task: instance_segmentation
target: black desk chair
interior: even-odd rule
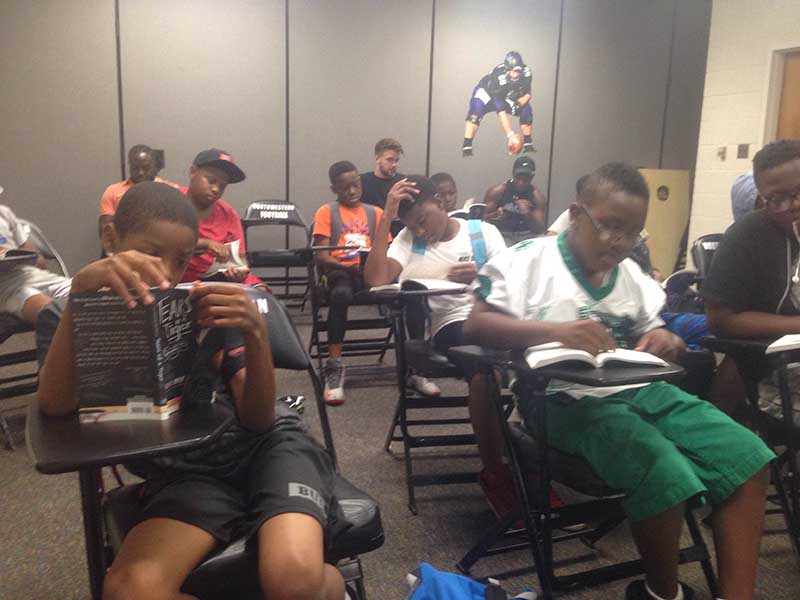
[[[373,307],[377,310],[370,316],[355,316],[349,311],[345,329],[348,334],[352,332],[372,332],[365,335],[346,336],[342,344],[342,358],[376,356],[376,364],[347,364],[349,385],[375,385],[376,379],[385,374],[394,372],[393,367],[383,367],[381,364],[387,352],[394,349],[392,320],[385,305],[386,299],[365,289],[355,293],[349,308],[366,307]],[[313,268],[314,282],[311,288],[312,328],[308,349],[311,357],[317,361],[319,373],[323,373],[324,361],[330,356],[328,346],[328,325],[329,291],[322,280],[324,274],[314,260]],[[347,248],[347,246],[314,246],[315,250],[333,250]],[[363,252],[361,263],[362,269],[366,258]]]
[[[15,398],[33,393],[37,390],[38,369],[35,364],[36,358],[36,347],[27,345],[19,349],[0,353],[0,401]],[[29,239],[36,251],[44,257],[49,268],[54,262],[63,276],[69,277],[69,273],[63,258],[45,236],[39,227],[30,221],[19,219],[20,224],[29,228],[30,234]],[[11,339],[20,340],[22,334],[30,334],[35,329],[9,313],[0,313],[0,345]],[[6,418],[0,412],[0,427],[3,433],[5,447],[13,452],[15,445]],[[35,256],[25,263],[34,264]]]
[[[299,252],[300,248],[292,248],[292,231],[299,231],[303,239],[302,249],[310,248],[312,241],[311,232],[294,204],[281,200],[260,200],[249,205],[241,222],[244,233],[248,263],[255,274],[264,279],[271,288],[275,297],[289,307],[304,310],[313,278],[312,262],[313,253]],[[252,236],[247,237],[257,229],[283,230],[283,247],[255,250]]]
[[[797,461],[800,448],[800,427],[794,422],[793,415],[794,411],[787,367],[791,363],[800,361],[800,353],[796,350],[765,355],[765,350],[773,340],[753,340],[707,337],[703,344],[712,351],[725,354],[733,358],[745,384],[746,396],[752,424],[765,442],[775,453],[777,457],[770,465],[771,480],[777,494],[768,498],[772,502],[777,502],[779,509],[768,509],[767,514],[782,513],[786,524],[786,529],[798,560],[800,561],[800,474]],[[759,382],[772,372],[776,373],[781,399],[781,415],[776,415],[763,411],[759,404]]]
[[[27,368],[20,367],[36,361],[36,348],[25,348],[21,350],[0,353],[0,367],[3,371],[3,375],[0,379],[0,401],[33,393],[37,390],[38,371],[35,365]],[[0,345],[15,336],[32,332],[33,328],[26,323],[8,313],[0,313]],[[14,440],[6,419],[0,411],[0,428],[3,434],[4,444],[7,449],[13,451],[15,447]],[[22,372],[18,371],[22,368]]]
[[[465,379],[464,370],[435,349],[431,341],[426,339],[406,339],[406,313],[410,303],[426,302],[429,297],[464,293],[466,286],[461,290],[428,290],[407,281],[402,289],[385,293],[393,324],[398,390],[398,398],[391,424],[383,449],[391,453],[391,443],[402,442],[409,510],[414,515],[418,514],[415,490],[419,487],[438,485],[474,483],[478,481],[478,473],[474,471],[424,474],[414,472],[413,458],[415,449],[475,446],[476,441],[469,416],[423,417],[423,411],[428,414],[441,411],[468,407],[468,396],[460,395],[430,397],[421,395],[408,386],[408,378],[412,373],[429,379]],[[452,428],[459,426],[469,426],[468,432],[453,433]],[[442,434],[442,427],[448,430]]]
[[[213,404],[197,410],[182,410],[163,422],[146,421],[104,422],[80,425],[76,415],[59,418],[46,417],[33,405],[29,411],[27,433],[28,447],[38,471],[49,474],[79,471],[80,485],[91,593],[94,600],[101,598],[104,575],[125,535],[133,524],[136,490],[140,484],[126,486],[103,493],[101,467],[171,453],[187,451],[213,442],[231,425],[234,416],[221,406]],[[361,600],[366,598],[359,555],[380,547],[384,540],[379,508],[372,498],[338,475],[334,491],[345,515],[353,526],[334,541],[324,560],[338,566],[355,597]],[[203,599],[262,598],[257,573],[257,549],[242,539],[215,551],[191,573],[182,589]],[[322,395],[322,386],[314,371],[312,363],[285,309],[269,293],[249,288],[249,292],[267,321],[275,367],[307,372],[312,381],[325,445],[336,464],[333,440]]]
[[[707,234],[699,237],[693,242],[691,250],[692,259],[697,270],[697,276],[700,282],[706,277],[709,271],[714,254],[724,234],[716,233],[713,234]]]
[[[517,354],[484,349],[474,345],[451,349],[450,355],[454,361],[474,363],[487,377],[493,377],[494,369],[512,370],[518,377],[515,390],[519,397],[524,398],[535,408],[536,431],[530,431],[522,424],[509,424],[503,407],[496,393],[494,397],[497,413],[503,427],[506,451],[510,459],[517,492],[522,501],[522,515],[513,512],[494,526],[458,562],[457,567],[467,575],[481,558],[529,547],[545,600],[552,598],[554,592],[567,591],[634,576],[643,572],[641,559],[564,575],[556,575],[553,553],[553,543],[579,538],[590,547],[625,519],[620,491],[611,489],[598,478],[583,459],[557,451],[548,444],[546,421],[546,388],[551,379],[600,387],[660,381],[676,381],[684,375],[680,366],[591,369],[555,365],[534,370]],[[685,517],[693,545],[680,550],[679,563],[700,562],[712,593],[716,591],[716,580],[708,551],[692,513],[687,510]],[[589,500],[568,504],[554,512],[550,507],[549,494],[551,479],[561,483],[593,498]],[[595,525],[553,536],[553,530],[577,525],[592,521]],[[511,525],[522,516],[525,530],[513,530]],[[536,481],[529,481],[531,471],[537,473]],[[527,540],[513,542],[521,533]]]

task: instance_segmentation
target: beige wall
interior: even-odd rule
[[[701,234],[724,231],[732,221],[730,202],[730,188],[736,176],[751,169],[752,155],[766,142],[771,141],[773,135],[767,122],[770,75],[774,50],[800,47],[800,0],[713,0],[706,75],[689,240],[694,240]],[[737,144],[751,143],[748,159],[736,159]],[[723,161],[716,155],[720,147],[726,147],[727,158]]]

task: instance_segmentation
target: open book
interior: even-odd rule
[[[370,292],[377,293],[384,292],[388,292],[411,289],[446,290],[450,290],[454,292],[466,292],[467,286],[463,284],[444,279],[415,279],[406,279],[401,283],[397,283],[387,284],[370,288]]]
[[[5,272],[13,270],[23,266],[33,265],[36,263],[38,256],[36,252],[20,249],[14,249],[0,248],[0,272]]]
[[[768,355],[789,350],[800,349],[800,334],[790,334],[782,337],[770,344],[764,353]]]
[[[214,261],[206,272],[197,276],[201,279],[206,279],[225,272],[229,268],[235,268],[246,267],[239,253],[240,243],[239,239],[226,243],[225,246],[228,250],[229,258],[224,262],[219,262],[215,257]]]
[[[180,408],[184,385],[196,350],[196,311],[189,292],[191,284],[182,284],[178,287],[166,290],[150,288],[155,301],[148,305],[140,303],[130,310],[115,293],[101,292],[74,294],[70,299],[73,321],[74,365],[78,391],[81,421],[140,419],[163,420]]]
[[[561,342],[551,342],[528,348],[525,353],[525,360],[531,368],[539,368],[553,364],[572,361],[582,362],[594,367],[599,368],[608,365],[617,364],[651,366],[668,366],[667,362],[652,354],[628,349],[619,349],[594,355],[582,350],[564,347]]]

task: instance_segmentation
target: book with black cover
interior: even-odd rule
[[[190,285],[165,290],[153,288],[154,303],[147,305],[140,303],[130,310],[115,293],[101,292],[73,295],[70,300],[73,322],[74,363],[78,389],[81,420],[165,419],[179,409],[185,380],[195,353],[197,328],[195,308],[189,296]]]

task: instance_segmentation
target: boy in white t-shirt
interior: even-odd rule
[[[364,271],[365,282],[372,287],[410,278],[443,279],[468,284],[474,280],[478,269],[472,238],[481,237],[486,255],[477,259],[486,261],[506,249],[503,237],[495,226],[485,222],[472,222],[449,217],[441,197],[432,181],[422,175],[410,175],[393,186],[388,195],[383,218],[380,223]],[[490,505],[498,517],[513,508],[513,486],[502,459],[502,434],[495,416],[486,400],[487,392],[481,375],[469,375],[469,409],[484,469],[481,474],[481,483]],[[432,341],[436,350],[445,354],[450,347],[464,344],[462,328],[472,308],[472,296],[468,294],[437,296],[429,299]],[[385,233],[396,214],[405,226],[389,246]],[[470,233],[470,227],[480,227],[480,232]]]
[[[39,256],[36,266],[24,266],[0,274],[0,312],[10,313],[33,326],[41,309],[55,297],[66,296],[69,292],[69,279],[46,270],[43,257]],[[30,229],[27,224],[19,220],[8,206],[0,205],[0,253],[16,249],[36,251],[30,239]]]
[[[717,549],[720,598],[752,599],[763,522],[768,463],[775,457],[759,438],[707,403],[665,382],[609,388],[595,388],[554,381],[547,411],[549,443],[563,452],[583,457],[606,483],[625,492],[624,505],[646,574],[646,581],[632,581],[626,593],[626,600],[691,599],[691,589],[677,582],[678,548],[685,505],[706,499],[714,506],[712,521]],[[632,166],[612,162],[592,173],[570,210],[571,226],[559,236],[521,242],[487,264],[480,272],[475,286],[478,299],[465,326],[466,337],[483,345],[520,350],[538,344],[555,341],[596,354],[617,347],[630,347],[673,359],[683,350],[681,339],[664,329],[659,313],[665,297],[658,284],[626,256],[638,239],[646,218],[649,192],[643,177]],[[524,401],[519,410],[530,425],[533,413]]]

